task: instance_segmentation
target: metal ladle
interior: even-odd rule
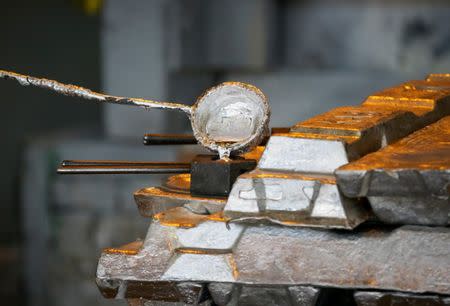
[[[177,103],[148,100],[140,98],[118,97],[95,92],[85,88],[73,85],[65,84],[52,80],[34,77],[6,71],[0,69],[0,78],[13,79],[25,86],[30,85],[48,89],[67,96],[73,96],[95,101],[118,104],[139,106],[148,109],[152,108],[182,111],[189,117],[194,135],[197,141],[208,149],[219,153],[220,158],[228,158],[232,152],[244,152],[259,144],[267,129],[270,116],[270,108],[266,96],[256,87],[242,82],[226,82],[209,89],[191,106]]]

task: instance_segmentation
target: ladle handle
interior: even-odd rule
[[[168,102],[163,102],[143,99],[141,98],[136,98],[113,96],[95,92],[85,88],[73,85],[60,83],[60,82],[43,78],[39,78],[2,70],[0,70],[0,78],[15,80],[25,87],[30,85],[48,89],[67,96],[80,97],[85,99],[108,103],[139,106],[147,109],[152,108],[159,109],[178,110],[190,115],[191,113],[191,107],[187,105],[183,104]]]

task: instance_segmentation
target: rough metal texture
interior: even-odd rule
[[[96,275],[100,289],[111,296],[131,298],[144,294],[144,298],[155,299],[163,298],[154,291],[137,292],[127,289],[130,284],[139,284],[147,286],[174,285],[179,282],[230,282],[259,285],[307,285],[343,288],[367,288],[421,293],[430,292],[450,296],[449,259],[450,229],[406,226],[395,229],[363,229],[351,233],[318,229],[278,227],[269,225],[261,226],[248,226],[229,224],[230,231],[219,215],[200,216],[182,208],[177,208],[157,216],[157,220],[152,224],[141,248],[132,255],[126,251],[103,251]],[[127,282],[121,288],[117,282]]]
[[[239,281],[248,282],[255,281],[275,284],[284,282],[303,283],[326,286],[386,289],[415,292],[433,292],[450,295],[450,285],[448,272],[450,268],[449,255],[450,232],[448,228],[433,229],[422,227],[404,227],[391,231],[385,231],[373,229],[350,234],[310,229],[295,230],[283,228],[257,227],[247,229],[234,252],[234,256],[239,274]]]
[[[240,176],[234,185],[224,209],[224,215],[233,221],[252,222],[263,219],[271,222],[288,226],[302,226],[352,229],[367,219],[368,214],[365,210],[364,201],[348,198],[340,194],[333,176],[319,175],[304,175],[291,172],[276,172],[260,170],[256,170]]]
[[[354,162],[339,168],[336,172],[338,183],[344,193],[349,197],[366,196],[426,196],[430,195],[441,196],[448,196],[448,185],[450,181],[450,115],[424,128],[381,150],[366,156]]]
[[[64,95],[78,97],[90,100],[125,105],[131,105],[146,108],[168,109],[179,110],[189,114],[191,111],[191,107],[187,105],[174,103],[153,101],[140,98],[134,98],[113,96],[95,92],[79,86],[64,84],[56,81],[47,79],[34,77],[6,71],[0,69],[0,78],[15,80],[24,86],[35,86],[48,89]]]
[[[185,298],[185,302],[174,302],[152,301],[141,299],[128,299],[129,306],[184,306],[193,304],[203,306],[209,305],[226,306],[234,306],[238,305],[253,306],[267,305],[278,306],[315,306],[319,296],[320,290],[316,288],[307,286],[256,286],[227,283],[211,283],[207,286],[210,299],[200,302],[195,301],[199,294],[193,295],[194,299],[189,300]],[[196,288],[189,283],[181,284],[188,287],[192,291],[191,287]]]
[[[450,299],[443,297],[435,295],[420,295],[408,294],[393,292],[383,292],[359,291],[354,294],[355,300],[358,306],[398,306],[402,305],[417,306],[441,306],[450,305]]]
[[[449,193],[450,179],[450,115],[404,138],[397,142],[347,165],[343,166],[336,170],[337,182],[343,193],[350,197],[356,197],[367,196],[375,214],[383,223],[438,225],[447,225],[450,211]]]
[[[427,197],[397,197],[381,196],[379,197],[368,197],[369,202],[374,214],[380,222],[388,224],[406,224],[429,225],[447,226],[450,213],[450,204],[448,199],[429,196]]]
[[[311,139],[319,139],[326,143],[329,148],[336,142],[340,142],[342,147],[338,150],[345,152],[346,161],[340,164],[337,162],[333,163],[338,167],[348,162],[356,159],[366,154],[377,150],[409,134],[450,114],[450,78],[443,77],[438,80],[431,75],[424,81],[411,81],[382,91],[369,96],[361,106],[338,108],[299,123],[290,130],[297,135],[287,135],[288,136]],[[325,151],[325,153],[309,156],[308,160],[321,165],[328,156],[322,154],[330,154]],[[290,160],[292,153],[285,149],[283,160]],[[316,166],[313,171],[325,171]],[[331,165],[332,159],[327,166]]]
[[[186,175],[173,176],[162,188],[145,191],[154,199],[163,191],[164,204],[155,203],[147,207],[153,219],[145,241],[115,249],[108,249],[103,252],[97,269],[97,283],[104,296],[133,299],[138,298],[167,302],[206,301],[205,287],[213,303],[220,305],[311,305],[346,301],[345,304],[353,302],[353,290],[395,291],[395,299],[383,297],[381,301],[430,301],[430,295],[450,296],[450,249],[450,229],[446,227],[402,226],[397,228],[371,224],[355,227],[369,218],[369,212],[362,199],[351,199],[340,193],[334,174],[335,169],[358,157],[385,146],[413,131],[441,118],[449,109],[445,77],[430,76],[427,81],[413,81],[369,97],[362,107],[338,109],[299,124],[291,131],[272,135],[255,170],[240,175],[234,185],[224,209],[212,212],[207,208],[208,198],[185,203],[180,199],[187,195],[191,179]],[[401,187],[399,195],[367,195],[379,220],[388,223],[412,223],[436,225],[445,225],[449,207],[445,195],[436,192],[424,195],[419,191],[402,194]],[[426,151],[438,147],[447,153],[448,138],[445,131],[432,130],[430,138],[417,161],[423,167],[434,167]],[[436,162],[441,171],[449,162],[439,154],[440,163]],[[385,157],[382,162],[394,162],[398,155]],[[432,187],[448,192],[448,185]],[[426,128],[431,129],[447,119],[445,118]],[[329,228],[354,229],[350,231],[333,230]]]
[[[379,149],[441,118],[450,113],[450,79],[445,74],[438,77],[432,75],[422,81],[411,81],[382,91],[369,96],[361,106],[341,107],[296,124],[289,133],[277,133],[270,138],[256,169],[265,171],[284,172],[285,179],[295,173],[312,178],[318,174],[332,175],[339,166],[346,170],[346,163]],[[379,181],[395,192],[394,194],[382,193],[383,196],[408,197],[419,194],[428,197],[422,202],[418,199],[408,201],[408,198],[399,198],[397,202],[391,197],[388,201],[376,200],[377,204],[372,207],[379,220],[386,223],[445,225],[450,206],[445,204],[447,197],[436,199],[430,197],[434,189],[439,189],[440,193],[433,192],[438,196],[447,195],[448,173],[441,168],[449,164],[448,158],[448,131],[433,130],[421,146],[413,142],[409,145],[415,148],[417,164],[421,161],[432,162],[425,152],[431,149],[424,146],[436,147],[431,156],[441,167],[438,174],[427,170],[425,180],[417,180],[417,172],[404,170],[403,177],[398,180],[392,172],[386,173],[375,172],[364,176],[365,168],[393,158],[389,157],[377,156],[349,176],[343,189],[346,196],[353,197],[371,196],[367,193],[346,192],[346,188],[359,188],[365,191],[367,180],[370,174],[372,182]],[[312,226],[322,226],[327,223],[313,215],[315,211],[309,211],[308,196],[304,189],[313,182],[306,182],[299,188],[288,184],[293,180],[287,180],[275,182],[269,178],[262,179],[259,175],[254,175],[253,179],[238,179],[225,210],[228,216],[235,217],[249,215],[264,217],[269,217],[278,221],[299,220]],[[335,218],[330,226],[351,228],[368,218],[363,214],[356,214],[357,218],[340,213],[336,210],[327,209],[320,217]],[[354,203],[345,207],[344,203],[352,202],[336,192],[333,200],[328,196],[328,201],[342,212],[364,210],[362,206]],[[250,199],[243,199],[240,194],[245,189],[258,188],[249,186],[258,184],[264,187]],[[287,196],[282,200],[273,198],[274,193]],[[295,212],[281,217],[278,210]],[[403,187],[404,193],[399,193],[402,178],[407,187]],[[342,176],[338,170],[338,184],[341,188]],[[279,184],[290,191],[275,190]],[[315,203],[314,208],[321,208],[320,201]],[[385,175],[376,180],[377,175]],[[421,207],[431,207],[424,211]],[[425,192],[419,192],[426,186]],[[397,154],[396,150],[392,150],[393,154]]]
[[[232,298],[233,292],[238,286],[232,283],[211,283],[208,285],[208,289],[212,297],[212,298],[217,305],[225,305],[229,304],[229,303]]]
[[[145,217],[151,217],[170,208],[179,207],[185,207],[191,211],[198,214],[213,214],[222,211],[226,203],[226,199],[217,197],[216,198],[191,196],[190,191],[190,174],[180,174],[178,175],[170,176],[163,185],[162,187],[150,187],[137,190],[134,194],[134,198],[138,207],[140,214]]]
[[[338,167],[348,163],[347,153],[345,148],[345,144],[340,141],[324,139],[309,139],[293,134],[277,134],[272,136],[269,140],[258,165],[258,169],[269,170],[276,170],[283,171],[323,173],[330,174]]]
[[[270,116],[270,108],[267,99],[259,89],[251,85],[238,82],[226,82],[210,89],[200,96],[192,108],[191,118],[191,122],[194,135],[200,144],[214,151],[217,151],[221,157],[228,157],[232,151],[246,151],[258,145],[263,138],[265,133],[268,129],[268,125]]]
[[[141,189],[135,192],[134,195],[140,214],[145,217],[151,217],[156,214],[171,208],[184,206],[198,213],[214,213],[222,210],[226,203],[225,199],[200,197],[194,197],[189,194],[170,191],[159,187],[150,187]]]

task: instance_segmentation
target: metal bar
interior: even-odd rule
[[[198,143],[193,135],[179,134],[145,134],[143,138],[143,144],[146,145],[189,145]],[[271,129],[271,134],[278,133],[289,133],[290,128],[279,127],[275,127]],[[261,144],[263,145],[268,141],[269,135],[263,139]]]
[[[57,170],[57,174],[167,174],[190,173],[190,163],[164,163],[158,162],[154,163],[150,162],[134,162],[112,161],[64,161]]]
[[[193,135],[171,134],[148,134],[144,135],[143,140],[144,145],[178,145],[197,144],[197,141]]]
[[[71,166],[122,166],[126,167],[135,166],[144,166],[155,167],[160,166],[164,167],[171,166],[190,167],[190,163],[182,162],[150,162],[130,161],[126,161],[104,160],[64,160],[60,165],[64,167]]]

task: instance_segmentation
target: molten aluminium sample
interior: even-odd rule
[[[450,305],[450,106],[450,74],[434,74],[423,80],[407,82],[369,96],[360,106],[340,107],[297,124],[289,129],[274,129],[268,134],[269,105],[260,90],[250,85],[235,82],[222,84],[207,91],[193,106],[103,95],[76,86],[0,71],[0,77],[13,78],[22,84],[44,87],[66,94],[106,102],[180,110],[189,114],[195,136],[163,135],[145,135],[145,144],[201,144],[217,154],[197,156],[191,163],[163,163],[116,161],[64,161],[57,172],[66,174],[93,173],[173,173],[162,186],[141,188],[134,195],[140,214],[152,220],[146,238],[121,247],[104,249],[98,263],[97,284],[105,298],[127,299],[130,305],[185,305],[348,305]]]

